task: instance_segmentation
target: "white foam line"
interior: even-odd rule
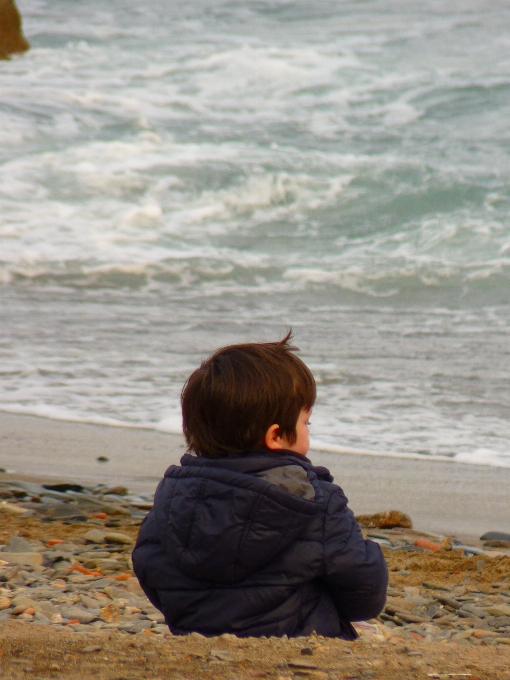
[[[399,453],[392,453],[377,451],[345,447],[318,442],[311,440],[311,447],[314,451],[341,454],[360,455],[378,457],[387,457],[422,460],[436,460],[448,462],[455,462],[455,458],[447,456],[436,454]]]
[[[160,427],[158,423],[132,423],[99,416],[95,416],[85,417],[74,414],[56,413],[49,414],[44,412],[36,407],[31,409],[19,406],[11,406],[3,405],[0,409],[0,413],[7,413],[19,415],[25,415],[57,421],[70,422],[113,427],[124,428],[148,430],[153,430],[170,434],[182,435],[182,430]]]
[[[492,461],[490,462],[478,460],[458,460],[456,454],[452,456],[447,456],[436,454],[398,453],[392,453],[360,449],[345,447],[318,442],[311,440],[311,449],[318,452],[332,453],[337,454],[360,455],[378,457],[387,457],[403,459],[410,459],[424,461],[437,461],[460,464],[485,466],[492,467],[510,468],[510,462],[500,461]]]

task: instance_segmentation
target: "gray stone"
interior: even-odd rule
[[[15,595],[13,599],[12,598],[12,603],[15,608],[22,607],[24,610],[31,607],[36,607],[37,601],[23,594]]]
[[[510,605],[502,604],[500,605],[493,605],[486,608],[486,612],[492,616],[501,617],[506,617],[510,616]]]
[[[88,550],[80,553],[79,557],[80,561],[92,559],[105,559],[110,558],[110,552],[105,550]]]
[[[150,624],[146,621],[139,620],[131,622],[127,623],[124,623],[116,627],[120,630],[129,633],[134,634],[139,633],[146,629],[150,628]]]
[[[3,551],[1,554],[1,559],[9,563],[23,566],[36,567],[42,565],[44,560],[42,554],[35,552],[26,552],[16,553]]]
[[[62,616],[67,619],[72,620],[77,619],[80,624],[87,624],[93,621],[97,617],[94,613],[81,607],[75,606],[63,606],[61,609]]]
[[[107,532],[104,536],[106,542],[110,543],[114,543],[128,545],[134,544],[134,539],[126,534],[118,532]]]
[[[65,483],[45,484],[42,485],[45,489],[62,493],[65,493],[69,491],[81,493],[85,492],[85,487],[79,484],[74,483],[70,483],[64,482]]]
[[[50,619],[53,616],[58,613],[58,609],[55,605],[48,601],[37,601],[34,605],[36,612],[42,614]]]
[[[510,533],[508,533],[497,531],[490,531],[483,534],[480,538],[480,540],[487,540],[506,541],[510,541]]]
[[[77,504],[73,503],[69,503],[63,502],[50,507],[46,510],[46,514],[50,517],[57,519],[73,517],[79,516],[83,516],[83,511]]]
[[[114,572],[122,570],[125,570],[126,566],[117,560],[115,559],[101,559],[90,561],[91,566],[89,567],[89,561],[86,562],[84,566],[88,568],[95,568],[96,565],[103,573]]]
[[[478,618],[482,619],[487,616],[487,612],[483,609],[472,604],[463,604],[458,613],[462,616],[465,616],[465,613],[472,615]]]
[[[18,536],[12,536],[9,541],[9,551],[14,553],[18,553],[35,552],[36,549],[33,543],[22,537]]]
[[[29,595],[32,599],[36,601],[43,600],[49,600],[60,595],[61,589],[56,587],[52,587],[47,585],[43,585],[29,588]]]
[[[34,615],[34,621],[43,624],[47,625],[51,624],[51,622],[49,618],[42,612],[36,612]]]
[[[98,544],[106,542],[105,537],[105,531],[98,529],[92,529],[88,531],[83,535],[84,539],[89,542]]]
[[[103,495],[107,495],[126,496],[129,494],[129,490],[124,486],[119,485],[104,490]]]

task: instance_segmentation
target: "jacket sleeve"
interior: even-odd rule
[[[347,498],[339,487],[333,485],[334,489],[329,501],[324,521],[324,534],[323,538],[324,558],[323,582],[335,605],[341,619],[348,621],[358,621],[376,617],[384,607],[388,582],[388,569],[379,545],[372,541],[363,539],[359,526],[347,504]]]

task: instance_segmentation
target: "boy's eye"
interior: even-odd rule
[[[308,421],[304,424],[307,426],[311,426],[311,421]]]

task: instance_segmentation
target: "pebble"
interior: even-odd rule
[[[162,615],[147,599],[137,580],[132,574],[130,556],[134,541],[132,537],[120,530],[123,522],[139,524],[152,506],[152,498],[132,494],[123,486],[108,487],[104,486],[88,487],[77,484],[41,485],[29,482],[12,480],[8,482],[0,482],[0,512],[39,517],[44,522],[63,519],[65,523],[94,522],[103,526],[92,527],[81,539],[60,539],[48,531],[49,540],[43,543],[12,535],[0,549],[0,623],[9,620],[22,621],[29,625],[65,626],[77,633],[101,628],[117,630],[132,634],[147,630],[159,635],[170,634]],[[95,519],[99,513],[104,518],[104,523]]]
[[[124,487],[86,487],[78,484],[42,485],[25,482],[0,482],[0,512],[12,512],[4,508],[6,503],[20,513],[36,516],[48,523],[48,540],[44,543],[12,535],[0,549],[0,621],[16,620],[28,625],[63,626],[77,633],[96,630],[117,631],[133,635],[147,631],[159,635],[170,635],[162,614],[148,601],[132,571],[130,556],[134,540],[121,530],[123,522],[139,524],[152,505],[152,498],[133,495]],[[477,592],[475,585],[445,587],[428,580],[419,587],[390,584],[386,606],[377,621],[356,623],[361,641],[391,641],[414,640],[452,642],[462,645],[510,645],[510,584],[508,579],[489,592]],[[371,516],[367,524],[379,523],[375,530],[364,529],[366,536],[393,551],[420,552],[457,549],[463,554],[483,555],[485,559],[510,552],[465,545],[455,539],[428,537],[419,542],[415,532],[404,532],[412,524],[411,519],[396,510]],[[51,533],[51,521],[58,516],[69,524],[84,516],[91,528],[79,539],[61,539]],[[294,662],[295,671],[312,675],[317,667],[312,661],[320,650],[303,637],[299,657]],[[211,650],[210,656],[214,663],[226,663],[230,654],[218,645]],[[399,521],[402,531],[384,528]],[[191,633],[193,639],[206,639],[198,633]],[[84,654],[98,649],[83,648]]]

